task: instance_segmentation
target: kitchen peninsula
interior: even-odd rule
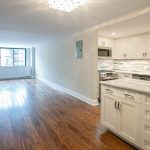
[[[102,81],[101,84],[102,85],[101,92],[102,93],[101,100],[101,112],[102,116],[101,122],[106,128],[127,141],[131,144],[132,144],[145,150],[150,150],[150,81],[146,81],[134,79],[125,78],[121,79],[120,79],[108,81]]]

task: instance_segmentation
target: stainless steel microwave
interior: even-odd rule
[[[111,48],[98,48],[98,57],[112,57],[112,52]]]

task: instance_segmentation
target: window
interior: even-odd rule
[[[12,66],[10,67],[15,66],[26,66],[26,49],[21,49],[5,48],[0,48],[0,66]]]
[[[13,49],[1,49],[1,66],[13,66]]]
[[[14,49],[14,66],[25,66],[25,50],[23,49]]]

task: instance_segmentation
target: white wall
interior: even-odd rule
[[[93,101],[97,99],[97,33],[94,29],[89,29],[89,30],[78,33],[66,38],[54,40],[48,43],[36,48],[36,72],[37,78],[45,80],[54,83],[63,87],[77,94],[82,95],[85,99],[85,97],[89,100],[93,100]],[[84,50],[83,55],[83,59],[77,59],[75,58],[76,46],[76,41],[78,41],[79,40],[83,40],[84,45],[83,43]]]

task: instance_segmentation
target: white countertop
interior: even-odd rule
[[[135,79],[123,78],[121,79],[112,80],[106,81],[101,81],[100,83],[104,85],[107,85],[121,88],[128,89],[144,93],[146,93],[150,94],[150,81],[146,81]]]

